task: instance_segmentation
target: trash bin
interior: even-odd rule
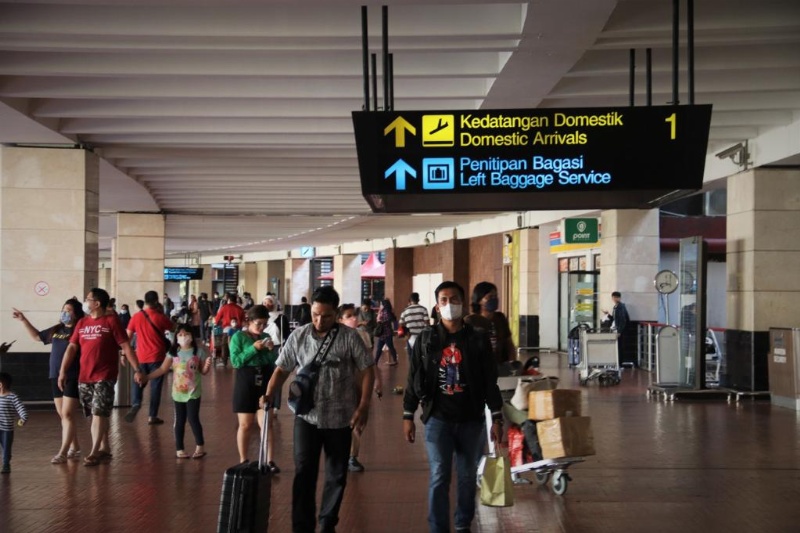
[[[120,363],[117,381],[115,386],[114,407],[131,407],[132,389],[132,374],[130,364],[123,365]]]

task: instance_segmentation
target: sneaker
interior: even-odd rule
[[[161,419],[157,417],[155,417],[148,420],[148,422],[149,425],[159,425],[164,424],[164,421]]]
[[[6,464],[4,464],[0,470],[0,473],[6,474],[4,473],[10,473],[11,470],[10,465]]]
[[[133,405],[130,410],[125,416],[125,421],[129,423],[135,422],[134,421],[137,414],[140,409],[140,405]]]
[[[350,457],[348,465],[348,470],[352,472],[360,472],[364,471],[364,466],[360,463],[356,457]]]

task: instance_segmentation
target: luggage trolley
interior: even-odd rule
[[[578,367],[580,371],[579,376],[579,383],[584,386],[596,378],[600,385],[618,385],[621,381],[621,369],[619,361],[617,333],[613,332],[604,333],[582,330],[580,334],[581,350],[583,356]]]
[[[521,483],[531,483],[518,475],[528,472],[533,472],[538,485],[543,486],[550,481],[553,492],[558,495],[566,494],[569,482],[573,480],[566,470],[572,465],[586,460],[582,457],[565,457],[553,459],[543,459],[511,467],[511,472],[515,485]],[[486,429],[488,448],[488,455],[495,456],[497,448],[491,438],[492,419],[490,410],[486,406],[485,411]],[[479,462],[477,479],[480,486],[480,479],[484,470],[486,456],[483,456]],[[538,442],[534,444],[526,442],[531,450],[538,448]]]

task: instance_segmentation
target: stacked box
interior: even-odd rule
[[[558,458],[587,456],[595,454],[590,417],[570,416],[537,422],[537,432],[539,441],[544,459],[554,459]]]
[[[554,390],[534,391],[529,393],[528,402],[528,418],[532,420],[550,420],[556,418],[567,416],[581,416],[581,390],[557,389]]]

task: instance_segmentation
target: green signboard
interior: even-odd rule
[[[599,241],[599,226],[597,218],[569,218],[564,220],[564,227],[563,242],[569,244],[593,244]]]
[[[376,212],[445,212],[497,210],[651,208],[702,188],[711,114],[711,105],[602,108],[428,111],[354,112],[353,117],[363,195]]]

